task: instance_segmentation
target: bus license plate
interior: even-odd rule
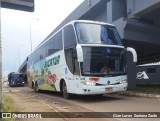
[[[111,87],[107,88],[105,88],[105,91],[112,91],[114,89]]]

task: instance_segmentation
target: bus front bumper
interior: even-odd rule
[[[85,86],[87,85],[82,86],[81,91],[80,91],[82,95],[87,95],[102,94],[113,93],[117,92],[126,91],[127,89],[127,83],[123,83],[123,84],[112,85],[102,86]]]

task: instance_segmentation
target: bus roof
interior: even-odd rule
[[[15,72],[11,72],[8,74],[21,74],[23,73]]]
[[[33,52],[37,49],[45,42],[51,37],[55,34],[66,26],[70,24],[74,25],[72,24],[77,23],[84,23],[97,24],[106,25],[110,26],[114,26],[115,25],[111,24],[99,21],[83,20],[73,20],[71,21],[66,24],[61,28],[57,31],[53,33],[51,32],[50,36],[49,36],[45,39],[37,46]]]

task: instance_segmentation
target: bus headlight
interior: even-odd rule
[[[95,86],[96,84],[96,82],[94,81],[85,81],[81,83],[88,86]]]
[[[122,80],[118,82],[121,84],[126,83],[127,83],[127,80]]]

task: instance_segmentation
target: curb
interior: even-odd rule
[[[149,98],[153,98],[160,99],[160,94],[152,94],[142,93],[130,91],[125,91],[127,92],[123,92],[115,93],[119,95],[130,96],[143,97]]]

